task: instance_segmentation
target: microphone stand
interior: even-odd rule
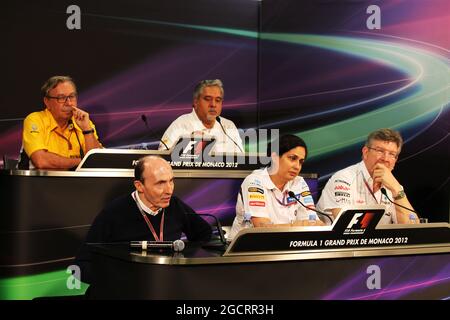
[[[221,127],[225,135],[238,147],[240,151],[244,153],[244,152],[238,144],[228,135],[223,126],[221,123],[221,120],[219,116],[217,116],[216,119],[219,124]]]
[[[148,126],[147,118],[145,114],[143,114],[142,113],[141,118],[145,125],[151,137],[156,137],[156,135],[154,135],[152,129],[151,131],[149,124]],[[159,138],[159,142],[160,142],[165,146],[166,150],[170,150],[169,149],[166,143],[160,139]]]
[[[219,220],[215,215],[204,213],[196,215],[203,216],[211,217],[215,220],[220,242],[219,244],[210,242],[202,246],[205,248],[212,249],[216,249],[225,251],[227,247],[227,243],[224,234],[221,224]]]
[[[326,214],[315,209],[311,208],[310,208],[306,206],[298,199],[293,191],[289,191],[288,193],[290,197],[294,198],[295,200],[305,208],[308,210],[314,211],[315,212],[322,216],[326,217],[330,222],[331,226],[333,224],[333,220]]]
[[[393,204],[407,210],[416,214],[418,218],[420,218],[419,214],[415,211],[407,207],[397,203],[390,199],[385,188],[381,188],[380,190],[383,195]]]

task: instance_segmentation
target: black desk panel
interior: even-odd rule
[[[0,201],[1,205],[0,224],[0,276],[32,274],[54,270],[70,265],[94,219],[107,203],[119,196],[133,191],[132,172],[68,172],[46,171],[14,171],[16,172],[0,172]],[[217,206],[223,208],[218,212],[204,212],[217,214],[225,223],[231,223],[238,191],[243,179],[249,172],[218,173],[218,172],[199,171],[195,173],[179,171],[175,173],[175,194],[197,209],[196,205],[213,210]],[[206,190],[211,190],[212,194],[207,197],[199,196]]]
[[[385,299],[441,299],[450,296],[449,274],[450,256],[448,247],[440,253],[436,249],[425,255],[426,249],[416,250],[400,249],[392,250],[374,249],[357,253],[353,251],[328,251],[278,255],[253,255],[234,257],[221,257],[220,252],[208,250],[191,244],[180,254],[167,254],[136,252],[130,254],[127,247],[117,246],[93,246],[92,250],[94,254],[93,267],[96,283],[91,286],[90,297],[94,299],[219,299],[223,300],[308,299],[368,299],[372,298]],[[381,278],[381,289],[369,289],[368,284],[373,266],[379,267]]]

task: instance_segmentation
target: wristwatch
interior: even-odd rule
[[[90,134],[95,132],[95,130],[93,129],[89,129],[91,130],[85,130],[81,132],[85,135]]]
[[[406,197],[406,195],[403,189],[399,191],[397,195],[397,196],[394,197],[394,200],[399,200],[405,197]]]

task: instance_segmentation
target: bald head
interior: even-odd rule
[[[149,156],[146,156],[139,159],[134,171],[135,180],[139,181],[144,182],[144,176],[148,176],[150,174],[156,176],[168,170],[169,172],[173,174],[172,169],[169,163],[165,160],[158,156],[153,155]],[[145,170],[145,175],[144,173]]]
[[[144,175],[144,179],[148,176],[153,176],[151,177],[156,178],[164,174],[169,174],[173,176],[173,172],[171,167],[169,163],[165,160],[159,157],[155,156],[149,156],[145,158],[144,159],[144,167],[143,171]]]
[[[156,156],[146,156],[148,157],[141,158],[135,168],[135,179],[134,184],[138,192],[141,199],[150,209],[155,210],[169,206],[170,199],[173,193],[174,187],[173,171],[169,163],[160,157]]]

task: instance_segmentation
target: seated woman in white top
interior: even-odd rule
[[[250,222],[253,227],[284,227],[289,226],[324,225],[315,212],[300,205],[295,198],[288,196],[291,190],[301,202],[307,207],[315,209],[314,202],[308,186],[303,178],[299,174],[307,155],[307,146],[302,139],[294,135],[284,135],[269,144],[267,153],[271,158],[271,163],[269,167],[253,171],[243,182],[238,197],[236,207],[236,215],[228,238],[231,239]],[[272,145],[280,147],[272,151]]]

